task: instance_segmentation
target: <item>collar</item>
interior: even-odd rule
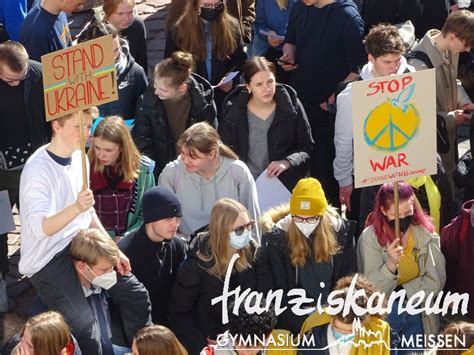
[[[93,191],[98,191],[103,189],[108,188],[109,184],[105,175],[104,172],[100,173],[101,172],[95,172],[93,168],[91,168],[90,171],[90,189]],[[116,185],[116,189],[125,190],[132,190],[134,185],[133,181],[128,182],[126,181],[121,181]],[[90,165],[93,166],[93,164]]]

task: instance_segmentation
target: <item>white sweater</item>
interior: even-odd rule
[[[43,219],[53,215],[76,201],[78,194],[82,188],[81,158],[79,150],[73,153],[71,165],[63,166],[55,162],[46,151],[46,145],[38,149],[28,160],[22,172],[20,183],[20,201],[21,241],[19,271],[29,277],[42,269],[56,254],[64,249],[81,229],[89,228],[91,221],[91,212],[82,213],[57,233],[48,237],[44,232],[42,226]]]

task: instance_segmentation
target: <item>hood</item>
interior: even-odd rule
[[[204,78],[194,73],[192,73],[187,83],[188,89],[192,99],[192,107],[191,109],[195,112],[201,112],[205,110],[209,106],[214,104],[213,97],[214,93],[211,84]]]
[[[360,73],[360,76],[362,80],[368,80],[373,79],[375,78],[372,71],[373,69],[373,65],[370,61],[366,64],[365,64]],[[396,71],[396,75],[401,74],[402,74],[407,70],[410,72],[414,72],[415,68],[407,63],[407,62],[406,58],[402,56],[401,60],[401,64],[397,72]]]
[[[276,207],[272,208],[267,211],[261,216],[260,221],[262,229],[262,233],[265,233],[276,225],[281,229],[287,231],[289,223],[291,220],[289,202]]]
[[[199,184],[204,185],[216,184],[224,177],[225,177],[231,166],[234,160],[229,158],[223,157],[218,157],[220,164],[218,169],[216,173],[209,180],[205,179],[196,173],[187,173],[186,168],[183,161],[179,155],[177,159],[178,164],[177,168],[181,170],[183,174],[185,173],[190,179]]]
[[[122,81],[125,76],[129,73],[135,63],[134,59],[130,53],[129,45],[127,41],[121,37],[120,42],[121,46],[122,54],[120,61],[120,62],[115,64],[117,72],[117,82],[118,82]]]

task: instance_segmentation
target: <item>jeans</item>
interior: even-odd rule
[[[398,315],[398,302],[394,302],[391,311],[388,315],[387,320],[390,326],[392,333],[396,333],[399,337],[400,341],[397,347],[400,349],[406,348],[407,344],[409,344],[413,338],[414,341],[417,334],[424,334],[421,314],[411,315],[406,312]],[[414,349],[411,345],[409,349]],[[413,344],[417,344],[415,340]]]

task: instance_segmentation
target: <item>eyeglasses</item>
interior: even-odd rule
[[[200,6],[201,8],[210,9],[217,9],[224,5],[224,3],[225,2],[221,1],[215,4],[201,4]]]
[[[319,216],[315,217],[316,216],[310,217],[305,218],[300,216],[292,215],[292,218],[294,222],[300,223],[305,222],[310,224],[314,224],[318,222],[320,218]]]
[[[234,229],[233,230],[236,235],[239,236],[243,234],[245,230],[249,230],[255,225],[255,221],[253,220],[250,221],[250,222],[244,225],[237,227]]]

